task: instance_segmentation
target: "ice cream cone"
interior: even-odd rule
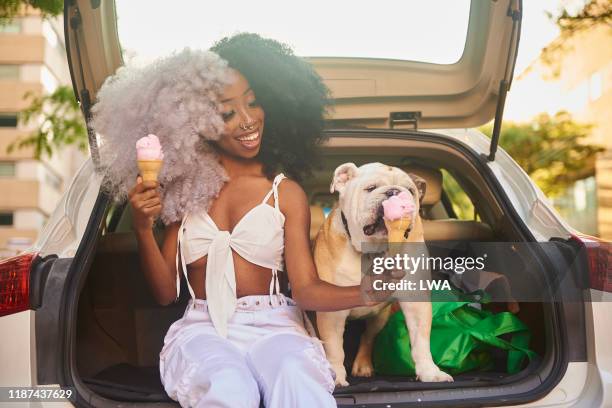
[[[159,171],[160,171],[163,161],[161,160],[138,160],[138,165],[143,181],[157,181]]]
[[[387,231],[388,238],[388,242],[393,243],[402,242],[406,242],[407,240],[404,235],[409,226],[411,222],[411,217],[403,217],[392,221],[385,218],[384,220]]]

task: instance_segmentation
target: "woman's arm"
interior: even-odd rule
[[[362,299],[362,292],[359,285],[342,287],[323,281],[318,276],[311,252],[309,239],[310,219],[310,211],[306,195],[301,187],[295,182],[291,180],[285,180],[279,187],[279,205],[285,216],[285,264],[291,286],[292,297],[302,309],[317,311],[332,311],[352,308],[372,304]]]
[[[167,305],[176,299],[176,272],[175,259],[177,248],[177,234],[181,224],[175,223],[166,227],[161,251],[154,237],[152,228],[155,219],[160,213],[162,208],[156,182],[146,181],[142,182],[139,178],[135,187],[130,191],[129,198],[133,216],[133,227],[137,238],[141,269],[148,283],[157,302],[162,305]]]

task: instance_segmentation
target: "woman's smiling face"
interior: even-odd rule
[[[258,103],[254,92],[251,88],[246,78],[238,71],[231,69],[232,82],[224,87],[220,98],[222,105],[221,112],[225,125],[224,131],[217,144],[225,153],[242,158],[252,158],[256,156],[260,149],[263,131],[265,114],[262,108]]]

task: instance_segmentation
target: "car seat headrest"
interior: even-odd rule
[[[441,200],[442,184],[442,174],[440,170],[436,169],[418,166],[409,166],[400,168],[407,173],[413,173],[426,180],[426,192],[421,205],[424,206],[430,206],[435,204]]]

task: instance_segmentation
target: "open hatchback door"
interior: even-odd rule
[[[332,91],[336,109],[329,119],[333,127],[404,128],[434,129],[467,128],[481,125],[496,118],[489,160],[494,158],[506,94],[510,87],[519,43],[522,4],[520,0],[472,0],[469,6],[469,18],[463,51],[459,59],[450,65],[397,59],[340,57],[308,57]],[[119,41],[115,1],[74,0],[67,3],[65,26],[69,61],[75,91],[86,115],[95,99],[96,93],[106,78],[114,73],[122,63],[121,47]],[[95,137],[91,134],[90,141],[94,158],[96,150]],[[419,19],[418,15],[407,16],[406,24],[410,24],[411,19]],[[404,38],[407,42],[423,40],[420,38]]]

